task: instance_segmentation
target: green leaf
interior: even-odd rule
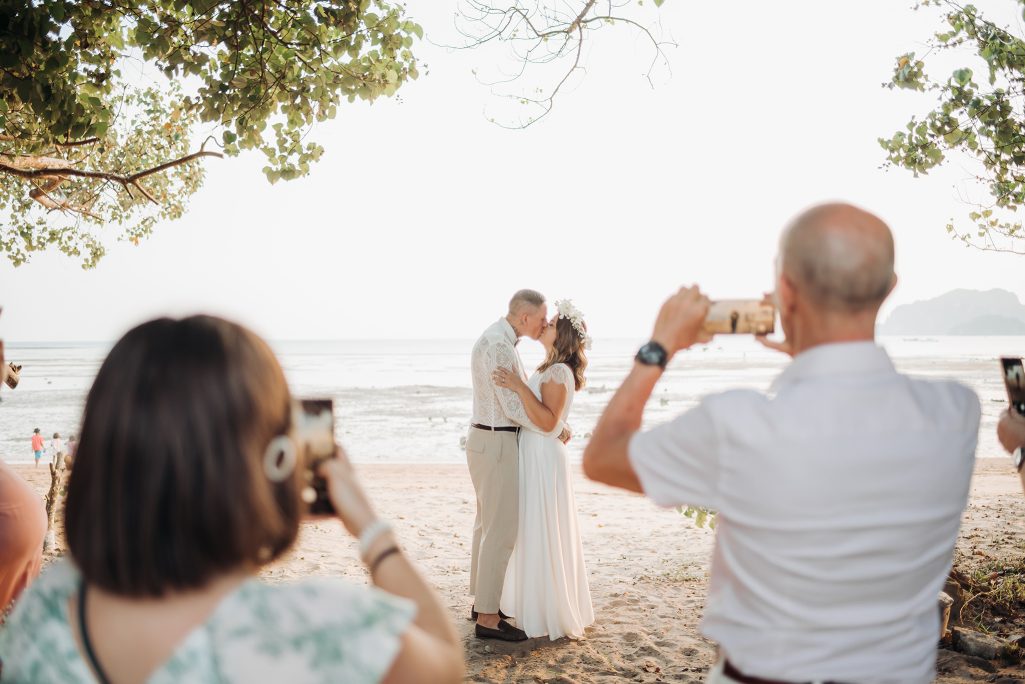
[[[954,71],[953,76],[954,80],[961,86],[967,85],[971,81],[973,74],[972,70],[968,68],[962,68]]]

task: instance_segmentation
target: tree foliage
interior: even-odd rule
[[[111,236],[136,242],[149,234],[158,220],[178,218],[204,180],[200,157],[257,150],[267,158],[264,173],[271,183],[305,176],[324,149],[307,137],[314,124],[334,117],[340,103],[394,95],[404,82],[419,76],[412,48],[423,29],[405,17],[405,8],[386,0],[19,0],[0,0],[0,249],[15,265],[26,262],[32,252],[53,246],[91,268],[102,257]]]
[[[949,0],[922,0],[916,8],[933,7],[942,10],[944,27],[934,35],[921,59],[913,51],[899,56],[890,82],[885,85],[890,88],[933,93],[937,98],[936,107],[922,116],[912,118],[903,129],[879,141],[887,155],[887,163],[923,175],[954,157],[968,165],[972,181],[982,186],[988,198],[969,201],[973,205],[967,216],[972,228],[959,228],[952,218],[946,230],[967,245],[989,250],[1022,252],[1019,241],[1025,237],[1021,221],[1012,216],[1025,204],[1025,41],[1009,29],[986,19],[976,7]],[[933,79],[927,72],[927,66],[945,54],[962,62]],[[1025,0],[1009,0],[1025,10]]]

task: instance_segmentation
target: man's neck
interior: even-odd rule
[[[829,344],[860,342],[875,342],[875,317],[874,312],[872,315],[852,316],[825,316],[817,320],[806,322],[802,325],[795,326],[793,338],[793,351],[794,355],[818,346]]]
[[[514,318],[510,316],[506,316],[505,319],[512,328],[514,332],[514,336],[518,339],[523,336],[519,330],[518,331],[517,325]]]

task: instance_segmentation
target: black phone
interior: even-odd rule
[[[1025,368],[1022,357],[1000,357],[1005,384],[1011,406],[1015,410],[1021,415],[1025,415]]]
[[[298,403],[297,428],[301,454],[301,463],[303,467],[301,497],[309,512],[315,515],[331,515],[336,512],[330,499],[326,480],[316,474],[317,467],[326,460],[335,457],[334,419],[333,399],[300,399]]]

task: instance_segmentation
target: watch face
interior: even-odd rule
[[[641,363],[648,365],[655,365],[664,367],[666,360],[666,353],[657,345],[647,343],[638,351],[637,358]]]

